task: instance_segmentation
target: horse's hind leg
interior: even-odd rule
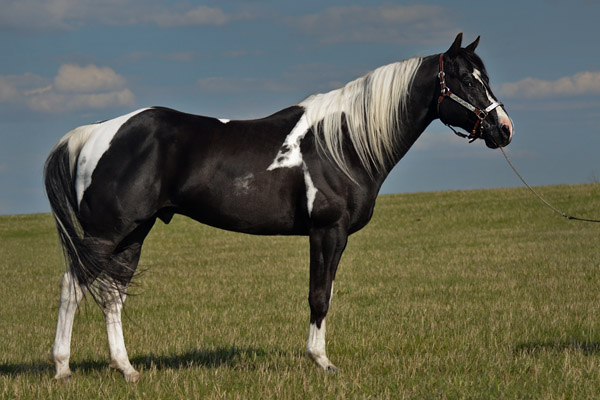
[[[124,341],[121,318],[121,313],[125,297],[124,293],[116,287],[112,287],[104,290],[102,294],[103,308],[105,319],[109,349],[110,359],[110,367],[119,370],[123,375],[127,382],[134,382],[138,380],[140,376],[139,372],[134,369],[129,360]]]
[[[55,379],[63,379],[71,377],[71,372],[69,367],[70,349],[73,324],[74,318],[78,305],[84,294],[84,292],[71,272],[67,271],[63,276],[61,282],[61,291],[57,327],[55,339],[50,356],[50,360],[55,363],[56,371]]]
[[[101,293],[106,326],[110,358],[110,367],[117,369],[122,373],[126,381],[130,382],[134,382],[138,380],[140,376],[139,372],[134,369],[129,360],[125,346],[121,318],[121,313],[126,296],[125,294],[128,282],[122,282],[118,283],[113,281],[102,287]],[[141,249],[143,241],[154,224],[155,218],[141,225],[122,241],[115,251],[111,259],[111,263],[117,268],[124,268],[129,271],[132,277],[137,267],[141,253]]]

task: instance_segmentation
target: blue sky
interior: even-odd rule
[[[74,0],[0,0],[0,215],[49,211],[42,187],[42,168],[46,155],[57,140],[76,126],[121,115],[143,106],[162,105],[194,113],[232,119],[261,117],[301,101],[310,94],[328,91],[382,65],[415,56],[445,52],[458,32],[465,32],[465,43],[482,36],[478,51],[487,67],[495,94],[503,101],[517,128],[508,153],[533,185],[595,182],[600,180],[600,28],[600,0],[537,0],[514,2],[431,1],[405,2],[347,0],[286,2],[250,0],[236,1]],[[381,192],[388,193],[520,186],[501,154],[477,142],[469,145],[438,123],[433,123],[391,174]]]

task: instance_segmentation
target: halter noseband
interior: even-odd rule
[[[494,102],[484,109],[480,109],[472,105],[451,92],[450,88],[446,85],[443,61],[443,54],[440,54],[439,61],[439,72],[438,76],[440,81],[441,93],[438,99],[437,110],[439,116],[439,107],[443,100],[448,97],[475,114],[478,118],[470,135],[463,134],[457,131],[449,124],[445,124],[458,136],[471,139],[470,143],[481,136],[477,134],[477,130],[480,126],[482,121],[484,121],[490,112],[503,104]]]

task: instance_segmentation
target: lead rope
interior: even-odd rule
[[[583,218],[572,216],[561,211],[555,207],[547,201],[530,186],[525,180],[510,160],[502,147],[498,147],[501,151],[505,159],[515,173],[523,183],[538,199],[552,210],[558,214],[570,220],[574,220],[586,222],[600,223],[600,220]]]

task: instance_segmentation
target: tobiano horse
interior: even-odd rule
[[[300,103],[258,120],[235,121],[188,114],[161,107],[146,108],[114,119],[76,128],[61,139],[48,156],[45,166],[45,185],[68,266],[62,279],[56,336],[51,353],[58,379],[69,377],[70,344],[75,310],[86,292],[100,305],[105,317],[111,366],[121,371],[127,381],[136,381],[140,376],[129,361],[123,338],[121,313],[131,279],[135,274],[144,240],[158,218],[167,224],[178,213],[210,226],[254,235],[303,235],[309,237],[310,253],[309,303],[310,319],[306,355],[325,371],[337,370],[326,355],[325,324],[337,269],[349,235],[363,228],[372,217],[376,198],[386,176],[433,120],[468,131],[467,138],[484,140],[490,149],[508,145],[513,135],[513,126],[504,108],[492,93],[484,64],[475,53],[479,38],[463,49],[461,33],[445,53],[411,59],[383,66],[329,93],[313,95]]]

